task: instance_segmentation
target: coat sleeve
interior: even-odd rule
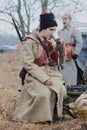
[[[74,54],[80,55],[78,54],[80,53],[83,46],[83,42],[81,32],[77,29],[75,29],[74,38],[76,39],[74,39],[76,44],[74,52]]]
[[[21,56],[24,64],[24,68],[26,69],[28,73],[32,75],[32,77],[36,78],[37,79],[41,82],[43,83],[50,78],[47,74],[47,73],[42,70],[41,67],[40,67],[34,63],[35,57],[34,59],[33,46],[35,43],[31,43],[28,41],[30,40],[26,41],[27,42],[23,44],[20,50]]]

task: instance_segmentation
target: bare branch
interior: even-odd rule
[[[0,21],[4,21],[5,22],[13,25],[14,24],[10,21],[2,19],[0,19]]]

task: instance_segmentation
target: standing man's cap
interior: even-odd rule
[[[42,14],[40,16],[40,30],[49,28],[50,27],[57,26],[57,21],[56,23],[55,17],[53,13],[49,13],[45,11],[46,12],[42,12]]]
[[[70,18],[71,20],[71,15],[67,13],[63,14],[63,18],[62,16],[63,20],[65,18]]]

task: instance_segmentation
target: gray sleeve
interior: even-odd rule
[[[83,42],[81,32],[77,29],[75,29],[74,36],[75,44],[76,44],[74,52],[74,54],[80,55],[78,54],[80,53],[83,46]]]

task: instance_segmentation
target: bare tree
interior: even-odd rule
[[[63,0],[14,0],[16,1],[10,0],[1,0],[4,1],[3,7],[0,7],[0,15],[2,15],[2,14],[6,16],[4,19],[0,19],[1,20],[7,22],[12,25],[13,25],[12,18],[13,17],[22,36],[23,38],[27,33],[28,35],[30,31],[30,27],[31,23],[35,23],[35,22],[37,18],[37,14],[39,14],[43,11],[46,10],[54,12],[56,16],[59,20],[61,17],[62,13],[66,12],[70,12],[72,15],[78,12],[81,12],[83,9],[83,7],[79,1],[75,0],[69,0],[71,1]]]
[[[41,0],[41,1],[42,13],[43,11],[48,9],[48,0]]]
[[[34,21],[36,17],[34,15],[37,11],[38,8],[40,8],[40,4],[38,4],[38,0],[31,0],[33,1],[29,0],[18,0],[15,2],[14,2],[11,0],[5,0],[5,4],[2,10],[0,8],[0,14],[3,14],[7,17],[3,19],[0,19],[0,20],[10,23],[12,25],[13,25],[12,18],[14,18],[16,24],[23,38],[26,34],[29,34],[30,30],[30,22]],[[36,4],[37,8],[35,8],[35,6]]]

